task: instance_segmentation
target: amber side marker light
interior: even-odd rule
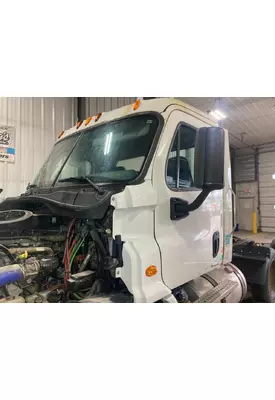
[[[141,103],[139,99],[135,102],[135,103],[133,107],[133,110],[137,110],[139,108],[140,104]]]
[[[148,267],[147,267],[145,271],[145,275],[148,277],[151,277],[157,274],[158,271],[156,266],[150,266]]]
[[[88,118],[87,118],[85,122],[85,126],[87,126],[91,121],[93,117],[92,116]]]
[[[95,122],[97,122],[100,118],[102,115],[102,113],[98,113],[95,118]]]
[[[58,135],[58,139],[59,139],[64,135],[64,131],[63,131]]]
[[[83,121],[79,121],[78,123],[77,121],[76,128],[77,129],[82,125]]]

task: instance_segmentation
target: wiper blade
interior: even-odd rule
[[[75,182],[73,181],[80,182],[88,182],[99,194],[103,194],[106,192],[102,189],[88,177],[86,176],[80,176],[78,177],[70,177],[58,180],[58,182]]]

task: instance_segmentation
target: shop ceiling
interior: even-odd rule
[[[223,122],[223,126],[229,131],[230,139],[230,143],[232,147],[237,148],[256,147],[263,144],[270,143],[275,143],[275,98],[257,97],[253,98],[237,97],[212,98],[208,97],[197,98],[188,97],[186,98],[180,98],[185,102],[206,112],[213,109],[218,108],[228,116]]]

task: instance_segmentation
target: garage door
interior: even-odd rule
[[[260,194],[260,208],[261,224],[261,228],[263,232],[275,232],[275,152],[270,152],[268,153],[263,153],[259,155],[259,172]]]
[[[254,155],[240,156],[236,156],[235,158],[234,173],[234,179],[235,183],[249,182],[253,182],[256,178],[255,173],[256,170],[255,165],[255,155],[253,154]]]

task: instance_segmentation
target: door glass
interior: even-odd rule
[[[194,187],[194,158],[195,144],[196,130],[188,126],[181,124],[178,129],[172,146],[168,157],[166,178],[167,184],[171,189],[183,189],[190,188]]]

